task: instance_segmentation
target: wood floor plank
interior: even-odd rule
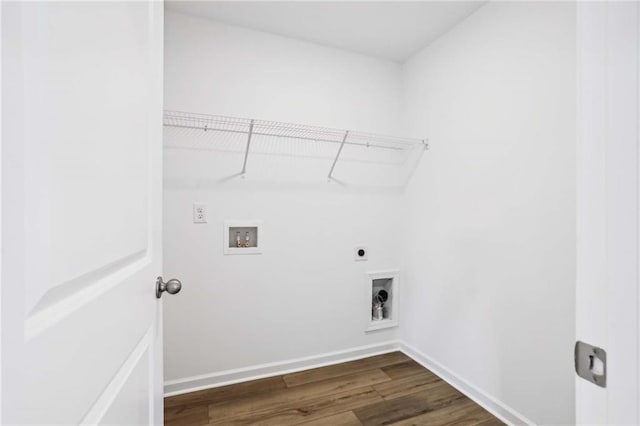
[[[270,411],[266,413],[259,413],[240,418],[224,421],[225,426],[240,426],[249,425],[272,426],[287,426],[303,424],[311,420],[317,420],[325,418],[360,407],[381,402],[382,398],[370,387],[360,388],[311,400],[298,404],[293,407],[280,411]]]
[[[279,389],[284,389],[286,386],[281,375],[269,378],[261,379],[199,391],[189,393],[165,398],[164,401],[165,407],[175,407],[180,406],[189,407],[197,405],[207,405],[224,401],[258,394]]]
[[[445,426],[477,426],[491,419],[497,420],[489,413],[472,401],[468,399],[458,403],[454,404],[414,417],[393,423],[394,426],[430,426],[434,425]],[[498,424],[503,425],[500,421]]]
[[[467,399],[464,395],[443,381],[436,381],[425,386],[425,390],[365,407],[353,410],[359,420],[366,426],[381,425],[386,425],[421,415],[449,405],[457,403]]]
[[[165,426],[198,426],[207,425],[209,418],[208,409],[206,405],[199,405],[201,406],[185,407],[180,406],[176,407],[165,407],[164,412],[164,422]]]
[[[342,376],[347,374],[380,368],[409,361],[412,360],[401,352],[394,352],[376,356],[335,365],[294,373],[282,376],[287,386],[293,387],[314,382]]]
[[[303,423],[302,425],[307,426],[362,426],[356,415],[351,411],[342,413],[331,416],[325,417],[315,420],[308,422]]]
[[[186,394],[165,399],[165,426],[239,425],[283,426],[292,425],[319,426],[367,426],[382,425],[407,426],[503,426],[502,422],[432,373],[401,353],[392,353],[285,376],[278,376]]]
[[[277,412],[294,408],[306,401],[325,396],[369,386],[391,380],[381,369],[374,369],[298,386],[231,400],[209,405],[209,418],[211,423],[216,424],[224,423],[230,420],[268,412]]]
[[[381,369],[392,379],[398,379],[414,375],[428,370],[415,361],[414,360],[410,360],[405,362],[382,367]]]
[[[388,400],[429,389],[432,383],[442,380],[439,377],[429,371],[430,370],[423,369],[421,373],[406,377],[375,385],[374,388],[384,399]]]

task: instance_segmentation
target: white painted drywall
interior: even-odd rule
[[[494,2],[483,7],[405,64],[403,74],[406,125],[416,134],[428,134],[432,148],[424,158],[408,189],[408,260],[404,267],[402,339],[458,376],[538,424],[573,424],[574,412],[573,354],[575,297],[575,6],[570,3],[522,3]]]
[[[400,67],[395,63],[288,38],[228,25],[209,20],[168,11],[165,20],[166,27],[165,48],[168,55],[165,62],[165,105],[167,109],[235,116],[351,129],[386,134],[396,134],[399,114]]]
[[[182,293],[165,299],[165,378],[169,381],[283,361],[387,341],[395,338],[395,329],[364,333],[367,318],[363,284],[366,271],[398,268],[401,233],[393,225],[401,215],[402,194],[388,191],[352,190],[324,182],[316,185],[261,183],[236,180],[218,181],[228,164],[220,164],[220,156],[210,152],[165,149],[164,246],[164,277],[179,277],[183,283]],[[170,12],[165,14],[165,108],[178,110],[305,123],[395,134],[400,107],[400,66],[389,62]],[[223,256],[223,221],[240,219],[261,220],[261,255]],[[208,204],[208,224],[192,224],[192,202]],[[369,261],[355,263],[352,249],[360,243],[369,246]],[[256,163],[251,156],[248,171]]]

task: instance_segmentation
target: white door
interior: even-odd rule
[[[154,281],[161,271],[161,181],[163,4],[159,1],[123,2],[2,2],[2,349],[2,423],[52,425],[92,424],[137,425],[162,423],[162,392],[161,301],[154,296]]]
[[[638,288],[639,252],[639,147],[638,143],[640,119],[638,104],[640,99],[638,62],[640,58],[639,20],[640,4],[635,2],[585,2],[578,5],[578,200],[578,210],[577,339],[607,350],[606,388],[599,387],[581,378],[576,378],[576,419],[578,424],[640,425],[639,315],[640,293]]]

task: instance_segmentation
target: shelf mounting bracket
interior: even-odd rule
[[[332,178],[332,174],[333,172],[340,155],[342,151],[350,131],[346,131],[340,146],[335,157],[332,165],[328,175],[329,182]]]
[[[246,169],[249,152],[251,140],[252,139],[254,123],[254,120],[251,120],[250,123],[248,134],[247,141],[244,158],[243,167],[241,173],[243,176],[246,172]]]

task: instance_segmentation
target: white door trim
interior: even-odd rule
[[[2,165],[2,152],[4,148],[4,144],[3,129],[2,125],[3,121],[3,113],[2,102],[0,101],[0,332],[2,329],[2,284],[3,286],[2,277],[2,226],[2,174],[3,170]],[[2,79],[3,50],[2,47],[2,33],[3,27],[2,22],[2,16],[3,6],[0,2],[0,100],[3,100],[2,86],[3,88]],[[3,348],[2,344],[2,340],[0,337],[0,422],[2,418],[3,384],[2,368],[1,368],[3,360],[2,357]]]
[[[578,73],[578,97],[577,256],[576,319],[576,339],[607,350],[607,388],[601,388],[576,376],[576,423],[581,424],[638,424],[640,420],[638,404],[640,397],[640,322],[639,318],[640,294],[638,287],[640,273],[639,244],[640,157],[638,147],[640,120],[640,65],[640,6],[635,2],[579,2],[577,6]]]

